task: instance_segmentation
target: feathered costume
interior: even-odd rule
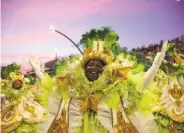
[[[124,60],[120,60],[121,57],[117,58],[113,60],[113,54],[109,50],[104,48],[104,42],[98,41],[94,41],[92,48],[88,48],[84,50],[84,54],[82,60],[75,63],[75,67],[71,64],[67,66],[73,66],[73,70],[68,69],[68,71],[56,76],[57,85],[61,92],[63,99],[56,117],[53,121],[48,131],[50,133],[59,133],[57,132],[65,133],[69,132],[90,133],[103,133],[109,132],[114,133],[132,133],[143,132],[149,133],[158,132],[154,119],[153,115],[145,115],[151,112],[151,108],[158,102],[158,96],[148,90],[144,91],[141,87],[145,86],[145,83],[141,83],[144,85],[140,85],[140,81],[145,81],[141,79],[137,83],[136,76],[132,73],[135,69],[130,59],[126,58],[121,58]],[[85,63],[92,59],[96,59],[103,60],[106,64],[103,72],[98,79],[92,82],[88,81],[85,74],[84,69]],[[53,80],[47,74],[42,80],[42,84],[46,89],[48,84],[49,85],[53,84]],[[156,70],[151,70],[148,72],[154,75]],[[143,73],[137,74],[143,78],[145,78]],[[146,112],[145,114],[141,113]]]

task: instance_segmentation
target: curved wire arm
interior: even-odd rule
[[[61,32],[57,30],[53,30],[56,32],[62,35],[67,38],[70,42],[72,42],[73,45],[78,49],[82,56],[83,52],[82,51],[74,41],[66,35]]]

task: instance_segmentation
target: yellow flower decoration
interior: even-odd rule
[[[41,121],[42,121],[43,115],[44,117],[45,110],[41,105],[31,99],[28,100],[27,98],[23,97],[21,101],[18,105],[18,109],[23,118],[24,121],[30,123],[37,123]]]
[[[1,122],[0,122],[2,133],[6,133],[10,132],[15,129],[21,124],[22,120],[22,115],[21,117],[19,110],[18,112],[18,107],[16,106],[12,107],[8,107],[2,110],[1,113]]]

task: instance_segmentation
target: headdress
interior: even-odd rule
[[[94,41],[92,45],[92,48],[88,48],[84,49],[83,56],[83,58],[81,62],[82,67],[85,68],[86,63],[91,60],[93,59],[97,59],[102,61],[106,64],[112,63],[111,62],[113,58],[113,55],[111,51],[105,48],[104,47],[104,42],[102,41]]]

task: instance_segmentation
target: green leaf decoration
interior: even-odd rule
[[[35,84],[36,80],[32,75],[29,74],[24,76],[29,79],[29,83],[32,85]]]
[[[20,70],[20,65],[19,65],[14,62],[13,63],[7,66],[3,66],[1,69],[1,78],[4,79],[8,78],[10,73],[12,72],[16,72],[14,73],[18,72],[19,68]]]
[[[113,44],[116,42],[117,38],[117,34],[114,32],[110,32],[105,36],[104,41],[105,43],[105,47],[111,49]]]
[[[57,61],[56,64],[56,74],[61,74],[65,73],[66,70],[68,66],[67,62],[64,60],[60,61]]]
[[[80,40],[80,44],[83,48],[87,48],[92,47],[92,45],[93,41],[100,40],[105,41],[105,47],[111,49],[114,43],[115,45],[116,41],[120,38],[119,37],[116,32],[111,29],[110,27],[106,26],[107,27],[102,27],[99,29],[92,29],[88,32],[86,32],[86,33],[82,35],[82,39]]]
[[[17,129],[16,128],[14,132],[17,133],[36,133],[36,124],[29,124],[25,122],[23,122]]]
[[[67,74],[70,70],[69,71],[68,64],[74,62],[75,62],[75,61],[80,59],[81,55],[73,55],[75,54],[71,55],[68,57],[62,60],[58,60],[53,66],[53,68],[54,72],[58,75],[62,74],[63,75]]]
[[[114,55],[117,55],[121,53],[122,52],[122,48],[121,50],[119,43],[116,43],[112,44],[112,51]]]
[[[165,60],[164,60],[160,68],[167,74],[179,74],[184,72],[184,65],[180,65],[175,63],[171,63]]]
[[[175,54],[173,53],[176,53],[176,47],[175,43],[169,43],[167,47],[166,55],[167,55],[171,57]]]

